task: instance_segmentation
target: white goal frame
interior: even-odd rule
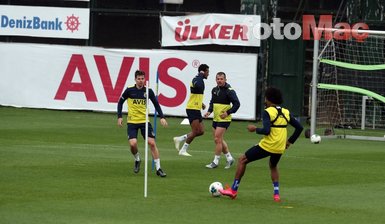
[[[318,71],[320,63],[320,57],[323,52],[319,52],[319,46],[320,44],[318,39],[314,39],[313,52],[313,65],[312,72],[311,91],[311,95],[310,102],[311,100],[310,115],[310,135],[316,134],[316,127],[317,105],[317,99],[318,77]],[[322,137],[335,138],[344,138],[364,140],[368,140],[385,141],[385,134],[383,137],[361,136],[357,136],[347,135],[339,136],[336,135],[332,136],[324,136]],[[368,96],[362,95],[362,114],[361,129],[364,130],[365,128],[366,106],[366,102],[369,100],[372,100],[372,98]],[[355,32],[381,35],[385,36],[385,31],[373,30],[356,30]],[[318,33],[319,30],[332,31],[332,32],[336,31],[345,32],[351,32],[351,30],[340,29],[320,28],[316,28],[314,31]]]

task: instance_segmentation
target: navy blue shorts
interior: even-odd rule
[[[215,130],[217,128],[215,127],[220,127],[228,129],[228,126],[229,128],[231,122],[217,122],[213,121],[212,126]]]
[[[133,139],[137,138],[138,132],[139,128],[141,132],[141,134],[145,140],[145,123],[134,124],[132,123],[128,123],[127,126],[127,131],[128,139]],[[148,137],[155,138],[153,131],[153,129],[151,123],[148,123]]]
[[[252,147],[245,152],[245,155],[249,163],[250,162],[268,157],[270,157],[270,161],[271,167],[276,167],[282,155],[283,154],[278,154],[269,152],[263,149],[258,145]]]
[[[186,109],[186,112],[190,123],[191,125],[194,120],[199,120],[199,122],[202,122],[203,119],[202,118],[201,111],[200,110],[196,110]]]

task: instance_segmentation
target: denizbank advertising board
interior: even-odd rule
[[[82,39],[89,39],[89,20],[90,10],[85,8],[71,8],[49,7],[16,6],[4,5],[0,5],[0,35],[7,36],[27,36],[40,37],[59,38]]]

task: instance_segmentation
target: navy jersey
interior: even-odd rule
[[[134,123],[132,124],[145,123],[146,121],[146,87],[139,89],[135,85],[130,87],[126,88],[119,100],[117,110],[118,118],[122,118],[122,109],[123,103],[127,100],[128,111],[127,118],[127,123]],[[163,118],[164,116],[160,106],[158,102],[152,89],[149,87],[149,98],[153,104],[160,117]]]
[[[205,87],[204,80],[203,82],[204,77],[200,73],[196,76],[195,76],[190,84],[190,96],[186,109],[199,110],[203,109],[202,108],[203,99],[203,95]]]
[[[240,103],[235,91],[228,83],[225,83],[225,85],[220,87],[221,86],[217,86],[212,89],[212,96],[209,107],[208,112],[214,112],[214,114],[213,121],[218,122],[227,122],[231,121],[231,114],[236,112],[239,108],[240,107]],[[222,119],[220,116],[223,112],[227,112],[228,116],[226,118]]]

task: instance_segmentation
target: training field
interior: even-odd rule
[[[212,198],[208,192],[209,183],[216,181],[231,184],[234,176],[235,166],[228,170],[223,170],[225,160],[222,155],[220,166],[216,169],[210,170],[204,166],[212,161],[214,144],[212,138],[210,120],[205,121],[206,134],[193,142],[189,151],[193,156],[189,157],[178,156],[172,141],[172,137],[189,131],[189,126],[180,125],[182,118],[168,118],[169,128],[158,127],[157,143],[161,153],[161,164],[168,177],[160,178],[152,170],[148,177],[148,197],[144,199],[144,161],[139,175],[133,173],[133,159],[127,144],[125,128],[118,128],[116,114],[106,113],[41,110],[0,107],[0,224],[35,223],[115,223],[282,223],[385,223],[385,142],[376,142],[336,139],[324,139],[319,145],[314,145],[302,136],[283,156],[279,166],[281,177],[280,186],[282,202],[278,204],[272,200],[272,187],[266,159],[249,164],[240,186],[238,196],[234,201],[226,197]],[[232,123],[225,137],[234,156],[237,157],[262,137],[246,131],[246,127],[249,122],[239,121]],[[144,143],[140,138],[140,149],[142,160],[144,159]]]

